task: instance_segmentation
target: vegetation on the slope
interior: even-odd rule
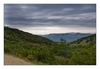
[[[85,37],[82,38],[77,40],[70,43],[70,45],[74,46],[85,45],[83,46],[91,44],[93,45],[96,45],[96,34],[95,34]]]
[[[4,52],[7,53],[26,59],[34,63],[35,64],[61,64],[66,65],[64,64],[83,65],[95,65],[96,63],[96,39],[95,41],[96,36],[94,35],[80,39],[81,40],[80,43],[84,40],[87,40],[88,37],[89,40],[86,45],[82,44],[81,44],[77,46],[78,41],[72,42],[72,44],[71,43],[67,43],[66,45],[66,41],[63,39],[61,39],[61,43],[59,43],[59,44],[52,41],[46,38],[40,37],[42,36],[34,35],[33,35],[29,33],[21,31],[17,29],[13,29],[8,27],[4,27]],[[75,42],[76,46],[71,45],[73,44],[74,44]]]
[[[55,43],[53,41],[43,37],[36,35],[33,36],[33,35],[27,32],[23,32],[23,31],[17,29],[13,29],[8,27],[4,27],[4,33],[5,41],[7,39],[11,41],[17,41],[22,40],[27,42],[34,43],[43,44],[52,45],[52,43]]]

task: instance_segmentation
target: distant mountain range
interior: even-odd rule
[[[76,33],[70,32],[72,33],[59,33],[55,34],[57,33],[52,34],[42,35],[41,36],[48,38],[51,40],[55,41],[56,42],[60,42],[61,37],[62,38],[66,40],[67,42],[71,42],[75,40],[79,39],[83,37],[86,37],[92,35],[91,33]]]

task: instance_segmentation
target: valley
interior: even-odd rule
[[[8,27],[4,27],[4,54],[10,54],[20,58],[23,59],[27,60],[36,65],[96,65],[96,34],[92,34],[88,36],[84,37],[81,38],[71,42],[66,43],[66,40],[65,39],[61,39],[59,43],[58,45],[58,43],[53,41],[53,40],[48,39],[48,38],[37,35],[34,35],[30,33],[22,31],[18,29]],[[11,66],[13,64],[12,62]],[[25,65],[24,62],[23,65]]]

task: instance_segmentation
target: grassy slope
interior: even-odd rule
[[[71,50],[73,55],[72,55],[71,60],[69,61],[69,64],[75,64],[75,63],[79,63],[79,64],[87,64],[87,65],[90,65],[91,64],[91,65],[95,65],[96,64],[96,34],[94,34],[86,37],[83,37],[83,38],[77,40],[70,43],[69,44],[71,48]],[[76,57],[77,57],[77,58]],[[76,59],[75,58],[76,58]]]
[[[85,46],[89,44],[96,45],[96,34],[95,34],[85,37],[82,38],[77,40],[70,43],[71,46],[77,46],[84,45]]]

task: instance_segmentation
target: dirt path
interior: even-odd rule
[[[4,65],[32,65],[32,63],[27,62],[19,58],[9,55],[4,55]]]

